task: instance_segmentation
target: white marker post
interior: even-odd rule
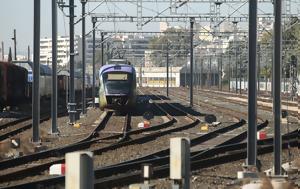
[[[187,138],[178,137],[176,138],[171,138],[170,141],[170,177],[173,181],[174,179],[174,184],[172,186],[173,189],[189,189],[190,187],[190,140]]]
[[[93,153],[91,152],[83,151],[81,152],[77,152],[67,153],[66,156],[66,167],[65,188],[67,189],[93,189],[94,187],[94,183],[93,162]]]

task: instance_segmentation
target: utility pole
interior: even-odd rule
[[[34,64],[32,70],[33,68],[33,91],[32,110],[32,118],[33,136],[32,141],[33,143],[37,143],[40,141],[39,134],[40,113],[40,94],[39,87],[40,67],[40,0],[34,0],[34,30],[33,28],[34,34],[34,42],[33,40],[34,46],[34,57],[33,62]],[[16,53],[15,56],[16,58]]]
[[[57,126],[57,6],[56,1],[58,0],[52,0],[52,85],[51,108],[52,126],[51,133],[53,134],[57,134],[58,131]]]
[[[281,131],[281,80],[282,72],[281,74],[282,68],[281,70],[282,56],[282,30],[281,21],[282,5],[282,1],[280,0],[275,0],[274,3],[275,22],[274,25],[274,37],[273,70],[273,76],[272,80],[273,84],[273,106],[274,128],[274,174],[277,175],[281,175],[281,168],[282,170],[281,163],[282,144]]]
[[[210,90],[211,86],[211,70],[212,58],[210,54],[209,57],[209,65],[208,78],[208,87]]]
[[[203,63],[204,59],[202,57],[200,64],[200,87],[202,90],[202,82],[203,68]]]
[[[69,103],[68,102],[69,110],[69,122],[70,124],[74,124],[75,123],[76,105],[75,98],[74,79],[74,58],[75,54],[74,49],[74,0],[69,0],[69,21],[70,45],[70,93],[69,91],[70,96]]]
[[[220,82],[219,86],[220,84],[220,89],[222,92],[222,77],[223,71],[222,73],[223,66],[223,62],[222,58],[223,58],[222,54],[220,54],[220,60],[219,58],[220,62],[220,71],[219,75],[220,79],[219,77]]]
[[[86,67],[85,62],[85,48],[86,44],[85,35],[85,7],[87,0],[81,0],[82,8],[82,114],[86,114],[86,101],[85,78]]]
[[[95,28],[97,20],[97,18],[96,17],[92,17],[93,31],[93,79],[92,83],[93,81],[92,88],[92,98],[93,100],[92,104],[95,109],[95,92],[96,94],[95,89],[95,76],[96,78],[95,73],[95,34],[96,36],[95,32]]]
[[[4,60],[4,42],[3,41],[1,42],[2,48],[2,60]]]
[[[235,81],[236,89],[237,90],[235,90],[237,94],[238,86],[238,73],[237,75],[238,71],[237,72],[238,68],[238,64],[237,66],[238,62],[237,47],[237,23],[239,22],[235,21],[233,22],[232,22],[234,26],[234,38],[235,54],[235,77],[236,83]]]
[[[17,56],[16,47],[16,29],[14,29],[14,36],[15,37],[11,38],[14,42],[14,60],[17,60]]]
[[[30,46],[28,44],[28,55],[27,60],[30,61]]]
[[[239,81],[240,79],[239,84],[239,89],[240,87],[239,91],[240,95],[242,92],[242,88],[241,90],[242,86],[241,88],[242,84],[241,85],[242,81],[242,66],[241,55],[239,55]]]
[[[258,58],[257,57],[258,65],[258,79],[257,77],[258,81],[257,79],[258,85],[257,90],[258,90],[257,92],[259,95],[260,91],[260,78],[261,64],[261,59],[260,61],[261,57],[261,51],[260,53],[261,49],[260,45],[258,45],[258,54],[257,52]]]
[[[101,32],[101,66],[105,65],[104,64],[104,34],[105,33]]]
[[[169,95],[169,42],[167,42],[166,57],[166,67],[167,81],[166,80],[167,86],[165,87],[167,87],[166,91],[168,97]]]
[[[230,93],[231,89],[230,86],[231,88],[231,56],[229,52],[228,57],[229,65],[229,69],[228,73],[229,71],[228,76],[228,90]]]
[[[191,19],[190,17],[190,107],[193,107],[193,35],[194,37],[193,32],[193,27],[195,20],[196,19],[192,17]]]
[[[248,95],[248,129],[247,136],[248,134],[247,141],[247,166],[256,166],[257,154],[257,81],[256,57],[257,49],[257,0],[250,0],[249,3],[249,39],[248,58],[249,62],[248,77],[248,90],[249,88]]]

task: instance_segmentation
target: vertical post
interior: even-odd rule
[[[104,64],[104,34],[102,31],[101,36],[101,66],[105,65]]]
[[[231,88],[231,56],[229,52],[228,56],[229,65],[229,69],[228,73],[229,71],[228,76],[228,86],[229,84],[228,88],[229,93],[231,90],[230,86]]]
[[[223,60],[222,59],[223,57],[221,53],[220,57],[221,55],[220,60],[220,89],[222,92],[222,77],[223,71],[222,73],[223,65]]]
[[[242,83],[241,85],[242,81],[242,67],[241,54],[239,57],[240,62],[239,60],[239,81],[240,79],[239,84],[239,89],[240,87],[239,92],[241,95],[242,91]]]
[[[260,61],[261,57],[261,51],[260,53],[261,49],[260,45],[258,45],[258,55],[257,53],[258,57],[258,60],[257,58],[258,64],[258,79],[257,77],[258,81],[257,79],[258,84],[256,85],[258,85],[257,90],[258,95],[260,92],[260,79],[261,65],[261,59]]]
[[[93,189],[94,187],[93,180],[94,176],[93,167],[93,153],[91,152],[73,152],[71,153],[67,153],[66,156],[66,166],[65,185],[66,189]]]
[[[51,106],[52,112],[51,110],[52,124],[52,128],[51,133],[57,133],[57,7],[56,0],[52,0],[52,91]]]
[[[82,114],[86,114],[86,94],[85,77],[86,68],[85,61],[85,48],[86,44],[85,35],[85,8],[86,0],[81,0],[82,6]]]
[[[248,51],[249,51],[248,56],[249,63],[248,74],[248,90],[249,88],[248,95],[248,127],[247,158],[247,165],[254,166],[256,165],[257,149],[257,126],[256,128],[257,120],[257,79],[256,60],[256,56],[257,48],[256,50],[257,40],[257,0],[249,1],[249,43],[248,41],[249,46]]]
[[[208,78],[208,87],[210,90],[211,86],[211,68],[212,58],[210,54],[209,59],[209,65]]]
[[[169,95],[169,44],[167,41],[167,47],[166,51],[167,49],[166,54],[166,76],[167,74],[166,78],[167,76],[167,82],[166,80],[167,84],[166,89],[167,87],[166,92],[168,97]]]
[[[17,41],[16,36],[16,29],[14,29],[14,37],[12,38],[14,42],[14,60],[17,60],[17,56],[16,43],[16,39]]]
[[[202,75],[203,65],[203,61],[205,60],[201,59],[200,66],[200,87],[202,90]]]
[[[189,139],[185,138],[178,137],[176,138],[171,138],[170,141],[170,178],[174,180],[174,182],[173,189],[177,188],[188,189],[190,188],[190,143]]]
[[[193,107],[193,72],[194,74],[193,69],[193,27],[195,20],[193,17],[191,18],[190,19],[190,106]]]
[[[151,164],[143,164],[142,167],[143,175],[144,183],[145,185],[149,185],[150,184],[150,180],[152,176],[153,172],[153,169]]]
[[[28,55],[27,60],[30,61],[30,46],[28,44]]]
[[[39,87],[40,67],[40,0],[34,0],[34,51],[34,60],[33,69],[33,85],[32,114],[33,135],[32,142],[37,143],[39,142],[39,132],[40,112],[40,98]]]
[[[274,126],[274,171],[275,175],[281,175],[281,141],[282,143],[281,134],[281,76],[282,50],[282,35],[281,20],[282,4],[281,0],[275,0],[274,3],[275,22],[274,25],[274,37],[273,70],[273,76],[272,80],[273,84],[273,96],[274,94],[273,101],[273,106]]]
[[[95,34],[96,36],[95,31],[95,27],[97,20],[97,18],[96,17],[92,17],[93,31],[93,79],[92,83],[93,81],[92,86],[92,98],[93,102],[92,103],[93,107],[95,107],[95,92],[96,94],[95,87],[95,77],[96,79],[95,70]]]
[[[70,88],[69,86],[70,91],[69,107],[69,122],[70,124],[74,124],[75,120],[76,107],[75,98],[74,79],[74,55],[75,57],[74,48],[74,0],[70,0],[69,3],[69,12],[70,18],[69,16],[69,20],[70,44]]]
[[[2,60],[4,60],[4,42],[2,40],[1,44],[2,48]]]
[[[237,55],[238,57],[237,52],[237,23],[239,23],[235,21],[233,22],[234,28],[234,40],[235,56],[235,85],[236,89],[235,92],[237,93],[238,87],[238,83],[237,74],[238,76],[237,72],[238,74],[237,69],[238,69],[237,62],[238,64]]]

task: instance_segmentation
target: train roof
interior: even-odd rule
[[[27,69],[28,71],[32,71],[33,66],[33,62],[29,61],[13,61],[14,64],[22,67]],[[52,69],[46,65],[40,64],[40,75],[52,75]]]
[[[99,72],[100,74],[108,72],[123,72],[134,73],[135,71],[134,67],[132,65],[124,64],[107,64],[109,65],[105,65],[101,67]]]
[[[10,66],[19,67],[19,69],[21,69],[25,71],[26,71],[28,70],[20,66],[14,64],[10,62],[2,61],[0,61],[0,64],[5,66],[8,67]]]

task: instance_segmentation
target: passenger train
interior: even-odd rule
[[[120,59],[118,60],[112,60],[113,64],[108,64],[101,67],[99,71],[99,105],[101,110],[107,109],[116,110],[121,110],[125,108],[133,108],[136,103],[136,73],[135,68],[131,65],[125,60]]]

